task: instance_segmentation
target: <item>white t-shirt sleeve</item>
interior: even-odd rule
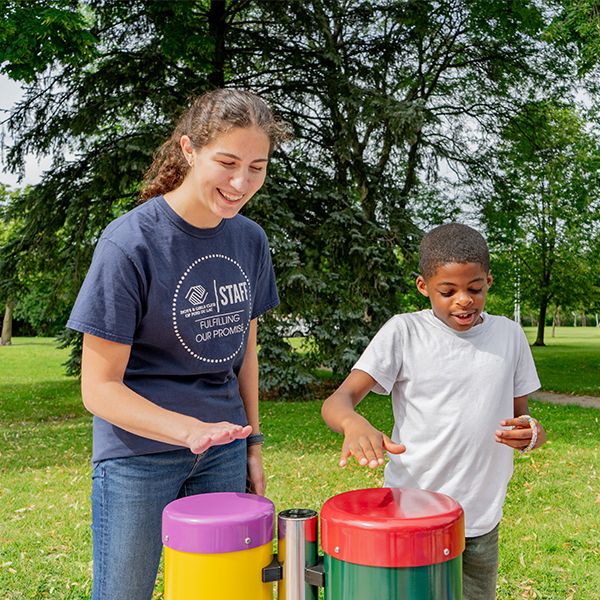
[[[401,340],[403,333],[401,325],[402,321],[401,316],[397,315],[386,322],[372,339],[357,362],[353,365],[353,370],[360,370],[365,372],[375,379],[376,383],[371,390],[376,393],[386,395],[390,394],[402,366]]]
[[[518,397],[527,395],[539,389],[541,385],[528,341],[523,331],[519,326],[519,334],[518,358],[516,364],[514,378],[514,397]]]

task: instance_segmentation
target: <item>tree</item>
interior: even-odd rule
[[[222,10],[224,2],[169,3],[108,1],[85,4],[69,0],[35,1],[30,3],[1,2],[4,19],[0,28],[1,69],[24,84],[24,95],[5,124],[15,141],[6,154],[7,165],[18,172],[27,152],[54,154],[53,166],[42,179],[41,183],[13,197],[6,208],[7,218],[16,224],[17,233],[1,247],[0,279],[11,280],[15,272],[26,269],[36,280],[35,290],[45,295],[47,301],[29,303],[33,309],[51,304],[68,297],[60,309],[71,304],[87,270],[95,242],[108,221],[135,205],[139,185],[155,148],[161,144],[190,95],[197,94],[224,80],[226,67],[219,53],[222,43],[214,36],[223,35],[230,21],[249,2],[239,1]],[[64,342],[77,344],[76,336],[65,333]],[[71,364],[78,365],[78,357],[72,357]],[[62,311],[63,324],[69,312]]]
[[[2,329],[0,340],[0,346],[11,345],[12,341],[12,324],[14,305],[14,301],[10,298],[8,298],[5,303],[5,310],[3,318]]]
[[[67,271],[63,268],[59,268],[55,255],[40,255],[34,252],[23,252],[21,246],[27,219],[13,214],[10,218],[12,203],[21,202],[21,196],[30,194],[31,188],[12,191],[0,183],[0,298],[4,311],[2,340],[4,345],[8,345],[12,336],[13,316],[36,335],[55,334],[63,326],[69,311],[73,295],[72,282]],[[54,237],[56,251],[68,244],[68,241],[59,230]]]
[[[283,195],[274,201],[285,209],[276,230],[282,232],[286,253],[275,252],[285,313],[307,321],[315,338],[317,361],[342,371],[350,366],[376,329],[392,314],[406,308],[407,283],[414,268],[414,251],[420,234],[417,223],[428,225],[420,199],[438,183],[438,166],[443,160],[459,170],[477,162],[479,149],[469,123],[480,122],[481,145],[519,108],[514,90],[539,79],[545,60],[539,37],[544,25],[543,15],[530,3],[520,3],[513,11],[491,3],[440,2],[290,2],[265,11],[255,35],[270,42],[272,49],[246,77],[259,82],[296,126],[299,141],[287,171]],[[276,341],[271,339],[268,350],[284,355]],[[273,204],[261,214],[267,217]]]
[[[518,259],[521,293],[538,310],[538,327],[535,345],[544,345],[544,329],[551,301],[563,306],[573,306],[591,294],[594,280],[597,276],[591,271],[589,258],[593,250],[591,240],[597,239],[600,213],[600,195],[598,191],[600,171],[600,145],[597,137],[587,130],[581,117],[571,105],[554,102],[541,101],[528,104],[506,128],[497,155],[496,168],[492,174],[493,194],[482,200],[483,218],[494,247]]]
[[[13,313],[15,304],[14,297],[14,286],[9,281],[0,279],[0,307],[4,306],[3,318],[0,339],[0,346],[12,345],[12,338]],[[4,184],[0,184],[0,247],[2,247],[12,234],[8,224],[3,223],[2,217],[7,205],[10,194],[8,187]],[[0,265],[2,261],[2,256],[0,253]]]
[[[559,5],[559,9],[548,30],[548,36],[556,43],[566,50],[572,52],[576,49],[577,64],[580,74],[584,75],[595,71],[600,63],[600,3],[596,0],[563,0]]]
[[[278,316],[265,319],[259,331],[268,385],[282,385],[285,381],[307,382],[310,367],[321,363],[341,372],[349,367],[374,331],[391,314],[408,307],[406,282],[411,278],[420,226],[429,225],[423,198],[441,198],[448,183],[439,175],[441,163],[461,175],[479,164],[484,150],[532,92],[557,87],[568,72],[568,60],[542,40],[549,18],[534,1],[519,0],[510,4],[460,0],[386,0],[382,2],[327,0],[252,3],[248,0],[198,0],[183,2],[101,0],[89,3],[56,0],[36,3],[5,2],[0,37],[4,71],[29,83],[24,98],[6,124],[17,140],[7,153],[8,163],[18,170],[26,151],[55,152],[55,163],[40,185],[11,206],[24,220],[19,250],[8,254],[7,269],[32,248],[73,282],[65,288],[74,293],[86,270],[96,238],[109,220],[134,205],[142,174],[188,98],[215,85],[250,87],[263,94],[295,127],[296,141],[274,159],[266,192],[248,208],[270,235],[283,304]],[[306,355],[293,354],[281,338],[282,322],[303,318],[315,342]],[[35,32],[16,43],[19,31]]]

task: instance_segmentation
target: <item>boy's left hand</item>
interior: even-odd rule
[[[527,419],[522,417],[513,418],[501,421],[500,425],[504,427],[512,427],[512,429],[498,430],[495,433],[496,442],[504,444],[518,450],[522,450],[530,444],[532,437],[532,430]],[[536,421],[538,429],[538,438],[535,446],[536,448],[543,444],[546,438],[545,433],[538,420]]]

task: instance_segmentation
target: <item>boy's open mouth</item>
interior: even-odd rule
[[[458,321],[462,325],[470,324],[474,321],[476,316],[476,312],[466,312],[464,313],[451,313],[451,317]]]

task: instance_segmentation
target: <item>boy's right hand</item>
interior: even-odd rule
[[[384,450],[393,454],[400,454],[406,451],[406,446],[394,442],[386,435],[372,426],[365,418],[355,412],[343,425],[344,441],[339,463],[340,467],[346,467],[349,456],[354,456],[360,465],[376,468],[384,464]]]

